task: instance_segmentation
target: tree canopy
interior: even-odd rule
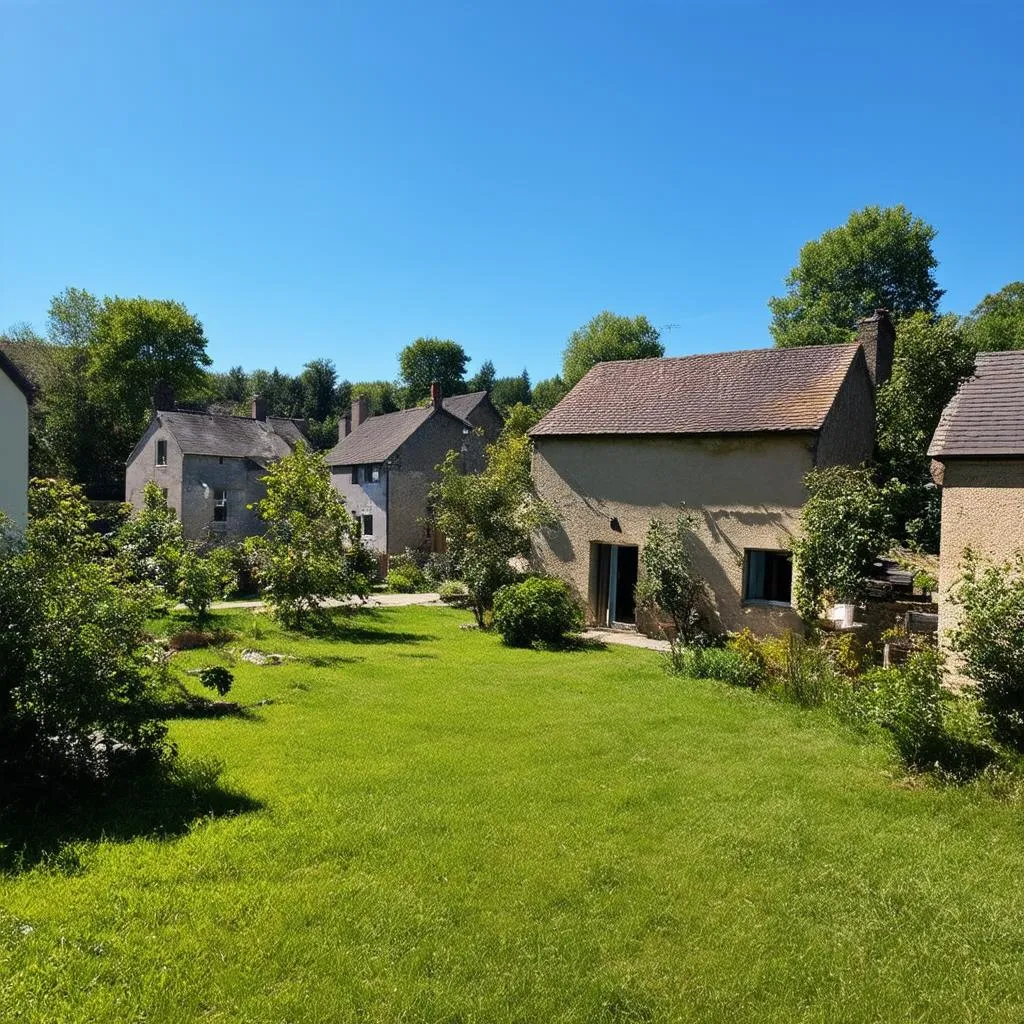
[[[602,311],[570,335],[563,356],[563,380],[567,390],[576,384],[592,366],[605,361],[659,357],[665,355],[659,332],[643,315],[632,317],[618,315],[609,311]]]
[[[786,277],[787,294],[769,300],[772,319],[770,329],[777,346],[841,343],[851,340],[857,321],[878,308],[887,308],[896,320],[917,312],[935,313],[943,291],[938,287],[933,273],[937,263],[931,247],[936,230],[902,206],[887,207],[869,206],[852,213],[846,223],[805,244],[800,251],[799,260]]]
[[[966,322],[966,330],[976,351],[1004,351],[1024,348],[1024,282],[1009,283],[997,292],[987,295],[972,311]]]
[[[400,379],[406,390],[408,405],[416,405],[429,396],[432,382],[439,381],[444,395],[462,394],[466,391],[465,373],[469,358],[462,346],[453,341],[434,338],[419,338],[403,349],[399,355]]]

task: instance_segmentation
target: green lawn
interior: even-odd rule
[[[185,757],[219,756],[227,765],[219,813],[185,823],[167,807],[170,835],[132,838],[129,816],[108,842],[81,841],[64,855],[0,878],[0,1021],[62,1022],[611,1021],[1020,1021],[1024,1016],[1024,834],[1018,809],[970,794],[902,783],[883,746],[859,739],[826,717],[713,684],[667,678],[655,654],[624,648],[558,654],[507,650],[492,636],[459,630],[466,613],[408,607],[352,616],[339,638],[297,640],[247,612],[218,619],[248,633],[236,644],[299,656],[282,666],[236,665],[235,699],[259,705],[249,717],[177,721],[171,732]],[[198,650],[179,657],[182,667],[216,663],[218,654]]]

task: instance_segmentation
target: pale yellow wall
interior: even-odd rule
[[[956,606],[949,601],[949,591],[960,576],[963,551],[968,547],[997,562],[1005,561],[1016,549],[1024,548],[1024,458],[1014,459],[969,460],[953,459],[944,464],[943,475],[939,594],[940,637],[946,642],[948,631],[955,626],[958,618]]]
[[[801,626],[794,609],[742,603],[744,548],[788,550],[797,532],[805,494],[802,479],[812,467],[812,434],[697,438],[666,438],[536,437],[533,474],[539,494],[553,506],[561,525],[538,536],[534,555],[541,569],[568,580],[583,601],[588,601],[591,542],[643,545],[651,517],[673,519],[683,502],[698,514],[695,565],[714,594],[720,625],[730,631],[747,627],[761,634]],[[610,519],[618,518],[622,533],[612,530]]]
[[[0,369],[0,508],[13,522],[15,529],[23,530],[27,524],[28,452],[29,420],[28,403],[24,394],[10,379],[4,371]]]

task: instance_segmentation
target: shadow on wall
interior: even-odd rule
[[[224,787],[219,782],[220,764],[206,759],[181,759],[166,770],[156,766],[128,777],[115,778],[44,799],[23,797],[20,803],[0,808],[0,873],[16,874],[42,865],[62,874],[77,874],[83,871],[78,844],[102,841],[127,842],[142,837],[163,841],[185,835],[201,819],[228,817],[260,810],[263,805],[240,791]]]

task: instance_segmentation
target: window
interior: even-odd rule
[[[379,482],[381,466],[378,464],[368,464],[366,465],[356,465],[352,467],[352,471],[351,482],[354,484]]]
[[[362,530],[363,537],[373,537],[373,516],[370,514],[365,514],[361,516]]]
[[[167,440],[158,440],[157,444],[156,463],[159,466],[167,466]]]
[[[790,605],[792,597],[792,557],[789,552],[765,550],[747,549],[745,553],[744,578],[744,597],[745,601]]]
[[[370,478],[371,482],[379,482],[380,478],[380,465],[374,465],[368,467],[370,474]]]
[[[226,522],[228,518],[228,506],[227,491],[223,490],[214,490],[214,514],[213,518],[214,522]]]
[[[357,464],[352,467],[351,483],[358,484],[360,481],[360,476],[359,472],[360,468]]]

